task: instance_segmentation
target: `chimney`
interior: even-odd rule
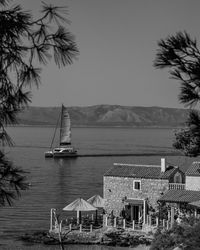
[[[161,158],[161,171],[163,174],[166,170],[166,165],[165,158]]]

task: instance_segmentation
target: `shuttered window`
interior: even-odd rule
[[[133,189],[136,190],[141,190],[141,181],[138,180],[136,181],[137,180],[133,181]]]

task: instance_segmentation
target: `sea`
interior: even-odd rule
[[[28,249],[49,250],[59,249],[55,246],[33,245],[25,243],[19,240],[19,237],[27,232],[32,232],[40,230],[48,230],[50,225],[50,208],[56,208],[58,213],[65,217],[72,215],[65,212],[61,209],[79,197],[87,199],[96,194],[103,195],[103,174],[115,163],[154,164],[159,165],[162,157],[166,158],[167,163],[177,165],[183,170],[187,169],[191,162],[199,159],[186,157],[175,151],[172,147],[174,133],[174,129],[168,128],[104,128],[72,128],[72,143],[83,157],[67,159],[61,159],[45,158],[44,153],[50,147],[54,131],[54,127],[43,127],[17,126],[15,127],[8,127],[7,130],[14,142],[14,147],[4,147],[3,149],[8,159],[12,161],[14,165],[18,166],[27,172],[27,180],[29,184],[29,189],[21,193],[21,197],[11,206],[0,207],[0,249]],[[66,246],[65,249],[80,250],[107,250],[115,249],[120,250],[128,248],[100,246]],[[145,246],[139,246],[134,250],[146,250]],[[56,134],[55,144],[58,139]]]

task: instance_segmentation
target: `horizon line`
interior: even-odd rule
[[[63,106],[70,108],[75,107],[84,108],[88,107],[103,106],[110,106],[127,107],[144,108],[159,108],[176,109],[183,109],[187,110],[188,109],[189,111],[189,108],[185,107],[180,108],[178,107],[174,107],[158,106],[155,105],[151,106],[134,105],[128,105],[112,104],[95,104],[93,105],[84,105],[86,106],[80,105],[73,105],[69,106],[65,105]],[[31,105],[26,106],[29,108],[29,107],[40,108],[57,108],[61,107],[61,105],[55,106],[41,106]]]

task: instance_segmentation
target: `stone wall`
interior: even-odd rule
[[[160,194],[166,192],[168,189],[168,184],[169,184],[168,180],[154,179],[139,179],[124,177],[118,177],[104,176],[104,198],[106,199],[105,208],[106,212],[109,214],[113,210],[115,216],[119,216],[125,204],[121,201],[126,197],[132,199],[147,199],[148,197],[148,203],[149,203],[154,207],[158,206],[157,205],[157,200],[160,196]],[[133,187],[133,181],[135,180],[141,180],[141,190],[134,190]]]
[[[186,176],[186,190],[189,190],[200,191],[200,176]]]

